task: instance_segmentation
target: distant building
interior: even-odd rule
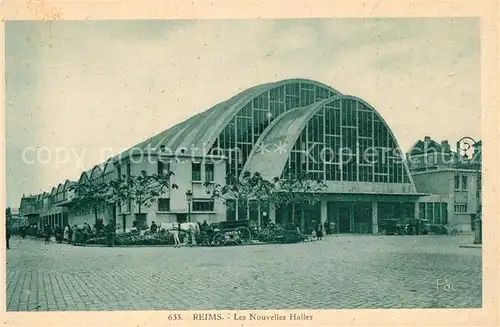
[[[22,227],[27,225],[27,219],[21,216],[19,210],[19,208],[8,208],[6,211],[6,216],[7,222],[9,227],[12,232],[16,232],[18,230]]]
[[[458,155],[456,151],[452,151],[448,141],[437,142],[427,136],[422,140],[417,141],[410,149],[407,154],[407,161],[418,192],[430,194],[419,199],[419,218],[427,219],[432,223],[452,226],[459,232],[470,232],[473,228],[473,220],[481,203],[481,190],[480,173],[481,161],[480,148],[481,142],[477,143],[471,158]]]

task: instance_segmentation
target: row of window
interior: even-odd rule
[[[191,203],[191,210],[194,212],[213,212],[214,210],[214,202],[213,200],[201,199],[193,199]],[[166,198],[162,198],[158,199],[158,211],[161,212],[169,212],[170,210],[170,199]]]
[[[200,163],[194,163],[193,161],[192,166],[192,181],[201,181],[202,179],[201,174],[202,168],[202,164]],[[206,163],[204,164],[205,170],[205,181],[208,182],[213,182],[214,180],[214,164],[212,163]]]
[[[460,174],[456,174],[454,178],[454,184],[455,190],[467,190],[468,188],[468,176],[466,175]]]
[[[454,212],[457,213],[466,213],[467,211],[467,205],[466,203],[464,204],[455,204],[454,207]]]

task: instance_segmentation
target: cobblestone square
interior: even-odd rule
[[[209,248],[135,247],[127,248],[79,247],[57,244],[43,244],[41,240],[11,238],[11,250],[7,250],[7,311],[105,310],[262,309],[410,308],[479,308],[482,302],[481,249],[459,248],[460,244],[471,243],[472,236],[370,236],[344,235],[327,237],[320,241],[312,243]]]

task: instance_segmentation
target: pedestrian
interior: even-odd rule
[[[56,225],[54,231],[55,239],[57,243],[62,243],[62,228],[58,225]]]
[[[325,221],[324,226],[325,233],[326,235],[330,235],[331,231],[330,230],[330,223],[327,219],[327,221]]]
[[[153,220],[150,228],[150,232],[153,234],[157,232],[158,228],[157,224],[156,224]]]
[[[197,245],[196,236],[196,228],[192,227],[191,227],[189,231],[191,239],[191,246],[195,246]]]
[[[318,240],[322,240],[323,234],[322,225],[320,224],[318,224],[317,229],[317,238]]]
[[[112,247],[114,242],[113,243],[115,228],[113,223],[112,221],[108,223],[104,229],[106,234],[107,241],[107,245],[108,247]]]
[[[83,238],[82,243],[85,245],[87,241],[90,237],[92,233],[92,230],[90,226],[86,221],[83,228]]]
[[[200,229],[202,230],[206,230],[208,229],[208,225],[206,220],[203,220],[205,221],[201,224]]]
[[[26,226],[22,226],[20,231],[22,239],[23,237],[23,240],[26,236],[26,231],[27,227]]]
[[[44,232],[44,242],[45,244],[49,244],[50,242],[50,238],[52,233],[51,232],[50,226],[49,225],[45,225]]]
[[[71,242],[70,231],[71,230],[69,224],[65,226],[63,233],[63,241],[69,244]]]
[[[75,246],[77,242],[77,238],[78,228],[76,224],[75,224],[72,229],[71,236],[71,240],[73,245]]]
[[[178,222],[174,222],[173,225],[172,233],[174,240],[174,247],[180,247],[179,233],[180,231],[180,225]]]
[[[10,249],[10,229],[7,223],[6,226],[6,248],[9,249]]]
[[[316,229],[313,228],[312,231],[311,236],[311,240],[314,241],[316,240],[317,234]]]

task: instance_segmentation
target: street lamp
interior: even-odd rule
[[[191,190],[187,190],[185,194],[186,194],[186,197],[188,205],[188,222],[192,221],[191,220],[191,205],[193,194]]]
[[[481,206],[481,200],[480,198],[482,194],[481,189],[481,172],[479,163],[477,162],[478,158],[476,155],[475,169],[476,175],[476,212],[474,222],[475,235],[474,244],[482,244],[482,229]],[[472,147],[476,147],[477,143],[472,137],[465,136],[467,137],[463,137],[457,141],[457,164],[460,159],[460,152],[461,150],[464,154],[465,159],[468,159],[467,153]],[[472,156],[472,160],[474,160],[474,153]]]

